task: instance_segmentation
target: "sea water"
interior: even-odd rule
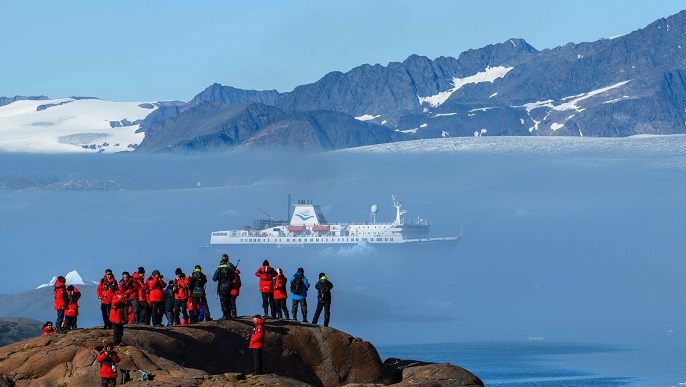
[[[442,363],[448,362],[465,368],[480,378],[486,386],[494,385],[503,386],[550,386],[557,387],[580,386],[686,386],[686,351],[682,344],[669,344],[634,346],[574,343],[554,343],[534,339],[525,341],[509,342],[469,342],[448,344],[396,345],[376,346],[382,359],[392,357]]]

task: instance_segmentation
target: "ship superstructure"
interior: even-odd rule
[[[370,221],[347,223],[329,223],[319,205],[315,204],[308,200],[300,200],[294,205],[290,222],[260,229],[246,228],[239,230],[216,231],[211,233],[210,246],[231,248],[242,247],[269,247],[281,249],[288,248],[301,248],[326,253],[334,253],[340,249],[347,249],[362,244],[377,248],[400,247],[409,247],[413,245],[444,245],[452,248],[460,240],[462,236],[432,238],[428,236],[431,227],[429,220],[419,218],[415,221],[407,222],[403,216],[407,213],[403,208],[403,203],[397,200],[396,196],[391,196],[397,213],[393,222],[383,223],[376,222],[377,206],[373,205],[370,212]]]

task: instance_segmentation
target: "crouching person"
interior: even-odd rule
[[[116,363],[120,363],[120,358],[114,350],[113,345],[108,340],[104,340],[103,344],[104,348],[103,349],[96,358],[96,362],[100,362],[100,375],[102,383],[102,387],[111,387],[116,385],[117,371],[117,367]]]

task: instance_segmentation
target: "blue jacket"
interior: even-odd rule
[[[292,284],[297,274],[298,275],[302,276],[302,281],[303,285],[300,294],[293,294],[293,293],[289,291],[290,297],[293,300],[301,300],[306,298],[307,296],[307,290],[309,289],[310,285],[307,280],[307,279],[303,274],[305,273],[299,271],[290,278],[290,283]]]
[[[174,311],[173,310],[174,304],[173,285],[174,284],[170,283],[165,290],[164,294],[165,296],[165,311],[170,312]]]

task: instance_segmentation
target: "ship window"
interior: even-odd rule
[[[382,238],[377,238],[377,241],[382,241]]]
[[[301,242],[303,240],[300,238],[299,237],[298,242]]]
[[[313,242],[313,238],[310,238],[310,242]]]

